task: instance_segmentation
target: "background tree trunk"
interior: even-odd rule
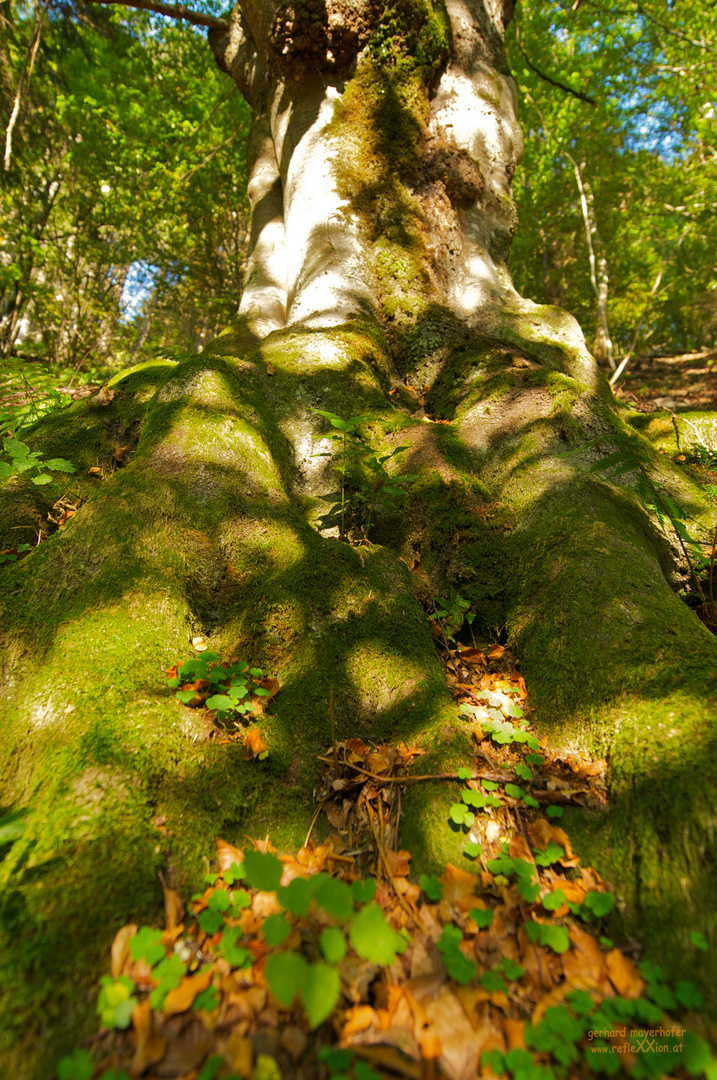
[[[710,858],[716,759],[712,749],[717,647],[674,591],[675,558],[634,495],[589,472],[600,452],[580,446],[623,430],[609,391],[570,316],[520,299],[512,286],[506,258],[515,220],[509,185],[521,149],[514,94],[501,46],[507,7],[477,0],[448,3],[451,31],[424,0],[349,9],[328,0],[307,12],[246,0],[226,31],[211,31],[213,49],[256,110],[251,145],[252,251],[240,318],[199,357],[143,367],[116,379],[111,403],[85,402],[37,427],[32,446],[77,464],[73,492],[87,498],[68,525],[4,573],[3,801],[32,806],[31,827],[3,864],[1,981],[16,1042],[16,1076],[40,1075],[62,1034],[71,1045],[88,1016],[75,976],[79,939],[84,972],[127,917],[149,917],[161,898],[155,871],[162,866],[173,885],[195,888],[216,836],[270,835],[277,846],[301,844],[312,812],[313,755],[330,744],[327,701],[333,687],[338,737],[422,740],[430,752],[426,771],[470,755],[469,733],[450,701],[422,605],[452,586],[477,610],[480,635],[503,626],[523,665],[537,719],[563,741],[610,755],[612,803],[605,817],[570,816],[579,847],[623,889],[623,930],[639,932],[667,969],[696,978],[687,932],[698,927],[712,937],[715,870]],[[278,676],[283,689],[261,727],[271,755],[263,765],[247,765],[237,747],[208,742],[200,718],[172,699],[162,670],[186,656],[197,635],[222,655],[240,656]],[[369,418],[364,437],[377,452],[407,444],[405,470],[420,476],[401,512],[379,516],[370,546],[350,547],[317,527],[335,480],[320,437],[327,429],[316,409]],[[450,792],[410,792],[403,835],[417,866],[429,870],[458,858],[458,843],[445,825]],[[3,548],[48,511],[47,494],[16,482],[2,495]],[[696,493],[653,454],[668,490],[699,511]],[[131,460],[101,483],[86,473],[127,445]],[[41,1012],[25,988],[31,972],[46,1005]],[[407,386],[428,386],[425,417]],[[702,990],[713,995],[715,981],[705,969]]]

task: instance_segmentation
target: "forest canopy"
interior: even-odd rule
[[[247,246],[246,157],[249,108],[216,67],[202,29],[125,7],[9,0],[2,5],[0,99],[6,123],[0,244],[0,357],[18,353],[83,372],[112,370],[155,354],[203,347],[236,312]],[[708,4],[598,4],[524,0],[506,34],[510,63],[519,88],[526,151],[514,182],[520,225],[510,259],[518,292],[542,303],[559,304],[575,315],[592,343],[601,324],[600,293],[613,357],[632,352],[663,354],[713,348],[717,335],[717,199],[714,64],[715,10]],[[604,346],[597,343],[598,358],[610,361]]]

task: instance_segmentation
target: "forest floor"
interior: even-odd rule
[[[530,731],[528,693],[517,659],[501,644],[482,648],[457,645],[436,619],[433,627],[450,689],[473,733],[473,749],[456,773],[427,776],[408,770],[424,752],[420,746],[371,746],[356,738],[334,743],[319,760],[323,763],[314,817],[305,844],[296,855],[277,855],[268,837],[238,848],[219,838],[217,872],[206,874],[206,889],[187,902],[165,885],[165,930],[128,924],[117,933],[111,948],[111,974],[103,977],[99,1005],[103,1029],[58,1065],[57,1080],[129,1080],[130,1076],[187,1080],[425,1080],[509,1076],[514,1080],[551,1080],[627,1073],[634,1080],[655,1080],[664,1076],[717,1078],[717,1066],[706,1043],[688,1028],[699,1025],[700,994],[689,981],[670,988],[657,964],[642,961],[637,941],[614,942],[605,935],[620,924],[609,918],[618,898],[595,870],[582,866],[558,821],[570,804],[600,812],[606,804],[605,761],[554,750]],[[456,800],[444,825],[462,838],[464,866],[447,865],[444,874],[409,880],[411,853],[398,845],[403,790],[421,780],[453,786]],[[695,962],[707,942],[693,932]]]
[[[620,379],[615,391],[617,398],[630,407],[642,412],[654,412],[666,409],[675,411],[686,410],[717,411],[717,351],[713,350],[660,357],[636,357]]]

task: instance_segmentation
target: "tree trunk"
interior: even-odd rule
[[[508,6],[486,0],[449,0],[446,17],[426,0],[345,6],[335,0],[295,8],[244,0],[227,32],[211,31],[212,48],[254,107],[251,158],[252,247],[239,319],[197,358],[141,366],[115,380],[113,401],[80,403],[35,429],[33,447],[77,464],[72,490],[87,499],[67,525],[4,574],[3,801],[31,806],[30,828],[5,861],[0,980],[19,1034],[16,1075],[40,1075],[45,1045],[56,1051],[60,1024],[70,1044],[87,1017],[87,1004],[76,988],[77,940],[86,941],[82,970],[90,976],[110,933],[129,918],[149,917],[161,899],[156,872],[191,890],[200,880],[215,836],[269,835],[278,846],[303,843],[312,810],[313,755],[331,745],[327,701],[333,688],[337,737],[424,740],[435,768],[470,754],[467,730],[450,701],[422,604],[454,587],[478,612],[474,631],[486,636],[502,625],[523,664],[537,721],[566,743],[609,754],[612,808],[603,817],[569,815],[578,848],[621,888],[623,932],[639,934],[668,971],[698,978],[689,949],[690,928],[713,934],[714,865],[710,858],[716,766],[712,748],[717,646],[672,588],[675,558],[635,496],[589,471],[600,452],[584,445],[623,430],[613,399],[572,317],[517,296],[506,263],[516,220],[509,187],[522,145],[502,41]],[[247,765],[237,746],[207,742],[199,715],[174,701],[162,670],[188,655],[197,636],[223,656],[240,656],[280,678],[282,689],[261,727],[271,755],[263,765]],[[376,452],[408,446],[401,468],[420,475],[401,509],[379,513],[368,544],[353,547],[320,527],[335,481],[321,409],[347,417],[369,416],[362,433]],[[445,824],[450,793],[424,791],[407,798],[404,840],[427,871],[459,856]],[[4,497],[2,547],[12,547],[48,510],[47,490],[15,482]],[[671,493],[698,509],[697,495],[646,446]],[[101,482],[85,473],[129,445],[130,462]],[[25,988],[31,974],[44,996],[41,1014]],[[408,386],[427,387],[424,416]],[[702,992],[714,995],[714,974],[705,969]]]

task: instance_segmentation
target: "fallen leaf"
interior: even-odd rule
[[[168,887],[162,883],[164,893],[165,913],[165,924],[167,930],[171,930],[180,924],[183,918],[185,909],[184,901],[178,892]]]
[[[138,1075],[145,1071],[149,1066],[158,1063],[164,1057],[167,1045],[167,1038],[154,1030],[153,1017],[150,1003],[148,999],[135,1007],[132,1013],[132,1024],[135,1043],[135,1051],[132,1059],[131,1068],[134,1075]]]
[[[233,1030],[228,1037],[217,1049],[221,1049],[224,1057],[231,1063],[231,1067],[241,1080],[251,1080],[253,1073],[253,1060],[254,1054],[252,1041],[240,1030]]]
[[[186,1016],[169,1017],[162,1034],[168,1037],[168,1048],[161,1065],[161,1075],[166,1077],[183,1076],[201,1064],[212,1045],[214,1035],[205,1026],[201,1019],[193,1013]]]
[[[562,847],[565,852],[565,857],[559,861],[565,867],[571,864],[577,865],[578,860],[571,847],[570,841],[564,830],[551,824],[544,818],[539,818],[528,825],[528,834],[531,842],[536,849],[545,850],[551,841]]]
[[[402,850],[397,852],[387,847],[384,853],[390,871],[393,877],[407,877],[410,872],[410,864],[411,855],[408,851]]]
[[[245,748],[249,751],[251,756],[255,758],[266,751],[266,746],[263,740],[260,732],[258,728],[254,728],[245,734],[243,741]]]
[[[345,1022],[341,1032],[341,1041],[344,1046],[352,1036],[364,1031],[373,1026],[376,1026],[378,1021],[377,1014],[373,1008],[367,1005],[357,1005],[347,1010],[345,1017]]]
[[[526,1050],[524,1035],[525,1029],[525,1020],[506,1018],[503,1023],[509,1051],[518,1048]]]
[[[71,517],[75,515],[76,511],[71,509],[66,511],[61,517],[57,523],[59,528],[61,528],[68,522]]]
[[[344,799],[341,808],[336,802],[330,801],[326,803],[324,808],[328,821],[332,827],[340,830],[346,827],[349,812],[353,804],[350,800]]]
[[[261,681],[258,685],[269,692],[268,696],[264,696],[262,699],[264,703],[266,703],[274,698],[280,689],[280,684],[278,678],[272,677],[267,677]]]
[[[267,366],[266,370],[268,376],[274,376],[277,371],[276,367],[269,361],[267,361]]]
[[[122,447],[115,447],[112,451],[112,456],[120,465],[124,465],[128,460],[131,453],[131,447],[129,444]]]
[[[619,994],[628,999],[636,999],[642,996],[646,985],[634,963],[627,958],[619,949],[615,948],[605,956],[605,962],[610,980]]]
[[[133,923],[125,925],[116,934],[111,947],[111,975],[116,978],[123,974],[128,961],[130,957],[129,946],[130,940],[138,933],[138,926]]]
[[[89,404],[105,406],[113,401],[116,392],[114,388],[110,388],[106,385],[101,387],[99,391],[91,397]]]
[[[566,980],[574,984],[580,979],[586,979],[593,980],[597,986],[605,968],[605,957],[595,939],[576,924],[572,924],[569,929],[570,937],[574,947],[564,954],[562,958]]]
[[[102,477],[102,469],[97,466],[92,466],[88,471],[87,475],[92,476],[97,476]]]
[[[244,852],[236,847],[217,837],[218,860],[220,873],[227,871],[235,862],[238,866],[243,860],[244,856]]]
[[[535,865],[535,861],[533,853],[524,837],[520,835],[511,839],[509,845],[509,853],[511,858],[518,858]]]
[[[456,905],[462,908],[467,900],[466,910],[475,905],[475,891],[478,877],[448,863],[444,875],[439,879],[443,885],[443,901]]]
[[[182,977],[179,985],[168,992],[164,1007],[164,1014],[168,1016],[185,1011],[191,1007],[198,994],[207,989],[211,982],[215,967],[212,966],[197,974]]]
[[[465,1080],[476,1075],[478,1041],[477,1036],[458,998],[448,987],[444,985],[436,998],[426,1003],[426,1012],[431,1026],[428,1030],[437,1037],[441,1044],[440,1067],[446,1076],[455,1080]]]

